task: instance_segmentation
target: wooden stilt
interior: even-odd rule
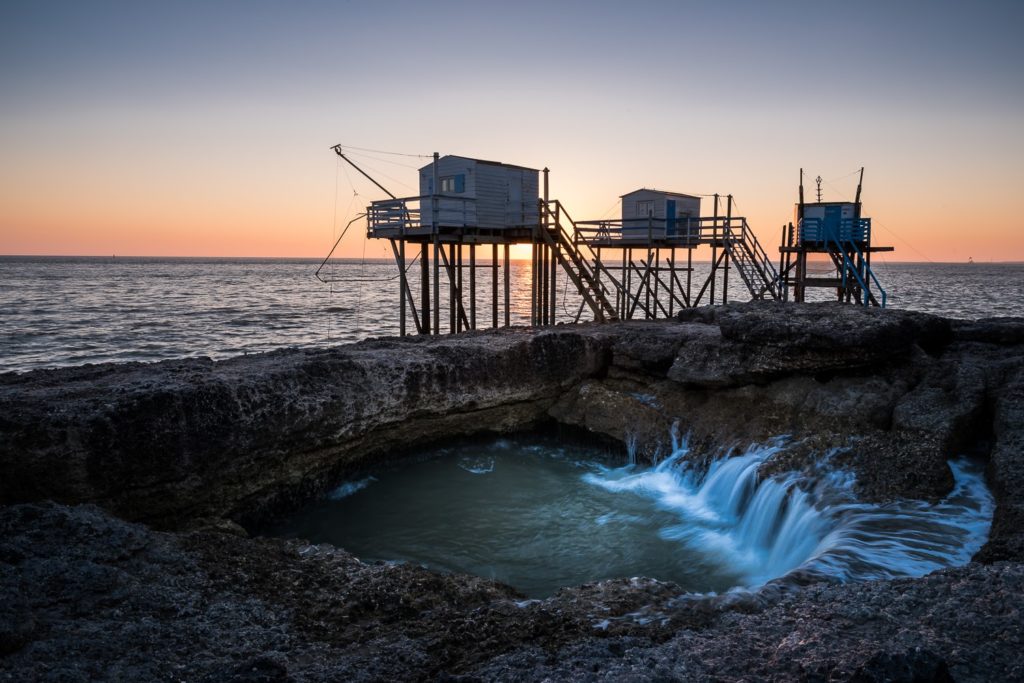
[[[407,314],[406,303],[406,293],[407,285],[405,265],[405,240],[400,238],[398,246],[399,287],[400,311],[400,329],[399,333],[402,337],[406,336],[406,318]],[[394,247],[394,240],[392,244]]]
[[[455,270],[455,242],[449,245],[449,254],[447,270],[449,273],[449,334],[456,334],[458,331],[455,308],[456,304],[456,299],[455,292],[457,276]]]
[[[669,260],[669,269],[670,273],[669,282],[669,317],[672,317],[674,313],[674,309],[675,291],[674,287],[676,280],[675,248],[674,246],[670,248],[668,260]]]
[[[440,312],[440,246],[438,237],[435,233],[433,243],[433,334],[440,334],[441,325]]]
[[[710,302],[713,306],[715,302],[715,285],[718,256],[717,248],[721,233],[721,229],[718,218],[719,204],[719,196],[716,192],[714,196],[714,216],[712,245],[712,253],[710,279]],[[702,296],[698,294],[698,300]]]
[[[504,288],[504,324],[506,327],[510,326],[510,248],[508,244],[504,244],[504,265],[503,263],[504,271],[503,284]]]
[[[421,244],[420,258],[421,262],[421,318],[423,322],[422,334],[431,334],[432,328],[430,306],[430,290],[429,267],[430,261],[428,244],[425,242]]]
[[[693,247],[687,248],[687,255],[686,298],[688,306],[694,306],[692,295],[692,265]]]
[[[556,305],[557,291],[558,253],[559,247],[556,245],[549,249],[550,255],[550,262],[549,266],[550,270],[550,275],[549,279],[550,285],[550,312],[549,325],[555,325],[557,316],[557,307]]]
[[[476,243],[474,242],[469,245],[469,268],[470,290],[470,329],[475,330],[476,326]]]
[[[723,305],[728,303],[728,285],[730,266],[730,253],[728,248],[724,248],[725,253],[723,275],[722,301]],[[725,244],[728,245],[731,238],[731,234],[732,226],[731,222],[732,218],[732,194],[728,195],[726,225],[726,240]]]
[[[539,285],[538,246],[535,239],[531,246],[531,326],[535,326],[539,325],[539,319],[538,296]]]
[[[498,273],[499,269],[498,248],[498,244],[492,244],[492,255],[491,259],[492,265],[492,327],[497,329],[499,316],[498,289]]]

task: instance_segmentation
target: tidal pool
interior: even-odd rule
[[[675,444],[672,455],[653,468],[612,462],[600,449],[522,437],[434,450],[417,460],[372,476],[342,483],[327,496],[263,531],[268,534],[332,543],[365,560],[406,561],[442,571],[464,572],[508,583],[530,597],[547,597],[563,587],[609,578],[644,576],[677,583],[685,591],[706,592],[756,586],[798,568],[842,581],[920,575],[942,567],[966,563],[986,540],[994,505],[978,465],[963,460],[950,463],[957,483],[953,492],[937,506],[909,500],[880,506],[857,502],[852,493],[853,476],[822,464],[812,476],[792,474],[758,481],[757,466],[784,445],[781,441],[716,461],[704,472],[685,466],[686,444]]]

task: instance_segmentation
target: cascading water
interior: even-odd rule
[[[747,586],[759,585],[797,569],[843,581],[918,576],[943,567],[964,564],[986,541],[995,502],[985,485],[980,466],[963,459],[949,462],[956,483],[952,492],[937,505],[906,499],[878,506],[857,501],[853,494],[853,475],[828,467],[827,458],[810,477],[794,473],[758,480],[758,466],[785,446],[781,439],[768,446],[752,446],[746,453],[714,461],[703,476],[686,465],[687,445],[675,442],[672,455],[653,468],[605,468],[583,475],[586,482],[617,493],[638,495],[652,499],[660,508],[676,512],[680,523],[660,529],[660,536],[716,556],[740,572]]]
[[[365,559],[409,561],[438,569],[472,573],[509,583],[532,597],[545,597],[562,587],[605,578],[645,576],[678,583],[685,591],[704,592],[756,586],[796,570],[842,581],[921,575],[938,568],[966,563],[986,540],[994,506],[978,464],[958,460],[950,463],[957,485],[937,506],[913,500],[874,506],[856,501],[853,475],[832,467],[825,457],[812,472],[759,479],[758,466],[786,445],[782,439],[715,461],[703,472],[687,464],[687,444],[674,436],[672,454],[653,468],[631,463],[614,468],[596,450],[559,444],[506,440],[435,451],[421,461],[338,486],[327,498],[281,522],[271,533],[333,543]]]

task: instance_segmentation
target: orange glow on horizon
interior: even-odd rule
[[[397,196],[418,195],[417,171],[437,151],[551,170],[551,198],[558,198],[577,221],[616,216],[618,196],[644,186],[694,194],[731,193],[767,252],[776,255],[781,226],[791,220],[799,168],[806,168],[809,193],[821,173],[827,200],[852,200],[856,168],[866,167],[863,204],[875,224],[874,242],[897,247],[890,259],[902,261],[1024,261],[1024,217],[1018,197],[1024,183],[1021,72],[1020,3],[995,3],[982,12],[967,4],[948,3],[923,13],[906,2],[872,6],[826,3],[812,13],[786,3],[751,3],[739,24],[726,3],[658,3],[658,21],[646,23],[642,41],[622,38],[646,11],[631,4],[517,3],[391,3],[321,3],[299,10],[285,3],[261,3],[244,11],[230,3],[134,3],[130,9],[104,3],[64,3],[58,14],[45,3],[16,3],[7,11],[0,147],[0,254],[267,257],[324,257],[347,220],[384,194],[330,151],[335,143],[358,145],[352,157]],[[341,244],[340,257],[391,258],[386,241],[366,241],[362,225],[354,225]],[[457,73],[438,74],[433,48],[459,54]],[[853,49],[835,50],[836,26],[859,38]],[[721,27],[729,25],[735,40],[721,50]],[[381,47],[379,25],[389,27],[387,50]],[[797,26],[800,40],[777,40]]]
[[[384,194],[323,147],[282,145],[274,151],[272,165],[245,147],[231,142],[205,163],[200,163],[185,149],[154,167],[140,150],[95,166],[87,160],[102,157],[103,149],[86,143],[79,153],[65,157],[24,155],[18,168],[0,165],[0,254],[264,257],[324,258],[347,222]],[[904,161],[867,166],[863,197],[865,214],[874,220],[873,243],[897,248],[885,260],[951,262],[1024,261],[1024,217],[1012,206],[1019,169],[995,178],[963,176],[953,166],[913,167],[919,177],[914,183],[903,180],[909,169]],[[697,194],[722,193],[735,195],[734,215],[745,216],[769,254],[776,254],[782,226],[791,220],[796,194],[798,160],[760,160],[756,167],[740,169],[713,159],[681,170],[669,160],[640,163],[631,156],[600,159],[571,148],[555,152],[551,161],[512,148],[492,150],[484,145],[476,156],[536,167],[551,166],[551,192],[577,221],[619,217],[619,195],[644,186]],[[392,258],[386,240],[366,240],[364,220],[351,225],[336,254],[344,258]],[[421,158],[395,169],[372,157],[365,164],[398,194],[413,194]],[[825,200],[852,200],[857,183],[848,166],[825,186]],[[513,247],[513,258],[530,259],[528,245]],[[703,198],[702,214],[712,214],[711,198]],[[812,197],[813,182],[805,176],[805,191]]]
[[[331,228],[333,203],[309,194],[296,200],[292,197],[215,197],[213,193],[184,200],[154,196],[106,197],[102,195],[66,193],[61,202],[47,202],[27,191],[15,197],[0,190],[0,254],[22,255],[283,257],[324,258],[345,222],[339,215],[337,227]],[[892,202],[875,212],[866,200],[865,213],[873,219],[873,243],[894,246],[896,251],[883,257],[894,262],[932,261],[941,262],[1024,261],[1024,232],[1007,222],[1006,208],[993,205],[961,211],[940,210],[924,211]],[[739,202],[746,216],[769,214],[776,219],[770,224],[749,219],[767,252],[775,254],[783,224],[788,222],[792,204],[783,197],[780,210],[765,211],[747,201]],[[365,223],[361,220],[349,229],[336,255],[345,258],[392,258],[387,242],[365,238]],[[511,250],[512,259],[529,260],[529,245],[514,245]],[[578,217],[589,218],[606,211],[607,205],[597,210],[571,208]],[[963,216],[970,216],[970,224],[965,225]]]

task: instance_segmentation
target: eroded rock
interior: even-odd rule
[[[287,350],[215,363],[202,359],[151,364],[102,365],[0,376],[0,671],[16,680],[151,679],[222,680],[900,680],[1016,680],[1024,677],[1024,627],[1019,605],[1024,586],[1024,329],[1021,320],[947,321],[927,315],[828,305],[789,306],[752,304],[686,311],[676,320],[373,341],[333,349]],[[989,480],[998,503],[989,542],[970,565],[913,579],[831,586],[810,575],[727,596],[681,596],[676,586],[638,577],[567,588],[544,601],[524,601],[509,588],[475,577],[437,574],[406,565],[364,564],[339,548],[248,536],[238,523],[323,490],[338,479],[429,441],[490,431],[513,431],[553,420],[636,446],[637,456],[654,460],[665,453],[670,428],[689,436],[693,458],[704,459],[785,433],[790,441],[761,473],[807,468],[824,455],[855,473],[865,499],[939,498],[952,486],[946,459],[966,449],[989,459]],[[166,533],[118,519],[114,514],[180,530]],[[103,506],[38,503],[46,499]]]
[[[0,376],[0,503],[52,499],[70,503],[96,501],[127,517],[173,526],[191,517],[241,516],[273,506],[276,499],[308,495],[323,487],[344,468],[354,469],[389,451],[423,445],[438,439],[488,430],[502,432],[525,428],[545,417],[546,410],[561,392],[605,367],[606,342],[570,331],[533,333],[513,330],[487,335],[365,342],[326,350],[288,350],[212,363],[204,359],[50,370]]]

